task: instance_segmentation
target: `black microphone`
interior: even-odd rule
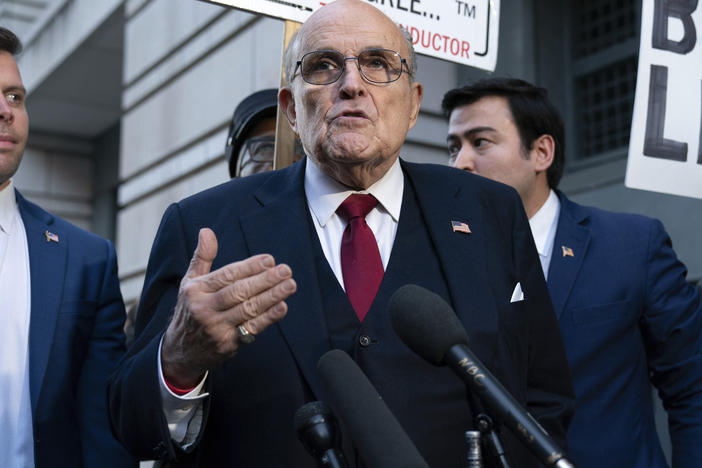
[[[294,418],[294,426],[300,440],[308,453],[317,459],[321,468],[349,468],[341,449],[341,434],[336,420],[330,408],[323,401],[313,401],[305,404],[296,411]]]
[[[357,447],[361,457],[369,468],[430,468],[427,464],[369,380],[348,354],[340,350],[332,350],[323,355],[318,362],[317,368],[322,382],[328,390],[329,403],[344,424],[347,432]]]
[[[389,306],[392,325],[395,331],[406,345],[426,360],[437,366],[448,364],[465,382],[471,391],[477,395],[491,414],[511,430],[520,441],[525,445],[548,467],[564,468],[573,466],[565,457],[562,451],[538,423],[512,396],[478,359],[467,346],[468,336],[460,321],[450,306],[439,296],[417,285],[405,285],[397,290],[391,298]]]

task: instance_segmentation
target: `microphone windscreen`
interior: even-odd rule
[[[326,421],[333,417],[331,410],[328,405],[321,401],[313,401],[305,404],[297,410],[294,416],[294,426],[296,431],[299,431],[317,420]]]
[[[409,284],[399,288],[392,296],[389,303],[390,318],[394,330],[404,343],[417,354],[434,365],[443,365],[446,353],[454,344],[468,344],[467,333],[450,305],[442,298],[436,294],[420,286]]]
[[[346,431],[356,445],[361,456],[369,468],[428,468],[428,466],[394,416],[363,372],[347,353],[340,350],[332,350],[323,355],[318,362],[317,368],[322,382],[328,391],[328,401],[334,412],[344,423]]]

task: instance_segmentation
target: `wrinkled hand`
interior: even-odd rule
[[[269,326],[283,318],[287,312],[287,306],[284,300],[296,291],[296,286],[291,270],[286,264],[276,265],[272,256],[266,254],[258,255],[226,265],[215,271],[210,271],[218,249],[217,240],[213,231],[204,227],[199,233],[198,243],[187,272],[181,282],[173,318],[164,336],[161,355],[163,374],[167,381],[180,388],[191,388],[197,384],[206,371],[235,355],[240,344],[237,326],[244,324],[246,329],[253,334],[259,334]]]

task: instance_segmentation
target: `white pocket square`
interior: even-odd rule
[[[524,295],[521,286],[520,282],[518,282],[515,287],[511,297],[510,302],[511,303],[522,301],[524,300]]]

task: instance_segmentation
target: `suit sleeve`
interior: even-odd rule
[[[164,414],[158,374],[159,342],[173,314],[180,282],[186,270],[195,245],[196,238],[187,238],[178,207],[175,203],[169,207],[163,217],[154,242],[148,263],[144,287],[137,316],[135,341],[111,378],[108,385],[108,405],[110,420],[115,434],[131,453],[142,459],[160,459],[187,456],[173,444]],[[209,398],[204,403],[203,427],[206,421]]]
[[[669,238],[660,222],[653,221],[649,230],[648,253],[646,279],[646,296],[641,326],[646,346],[650,373],[652,382],[657,388],[667,413],[673,450],[673,468],[702,467],[702,307],[699,291],[685,280],[687,271],[675,255]]]
[[[104,241],[105,263],[99,298],[95,310],[94,321],[85,359],[81,370],[76,397],[84,465],[121,468],[136,466],[136,462],[119,442],[112,436],[107,416],[105,397],[105,388],[108,377],[125,351],[125,339],[123,328],[125,312],[118,281],[116,256],[114,246],[108,241]]]
[[[515,210],[514,235],[514,256],[522,283],[525,300],[526,313],[529,315],[527,371],[527,408],[563,450],[567,452],[567,429],[575,408],[574,394],[570,372],[560,331],[547,288],[529,224],[521,202],[517,199],[518,206]]]

